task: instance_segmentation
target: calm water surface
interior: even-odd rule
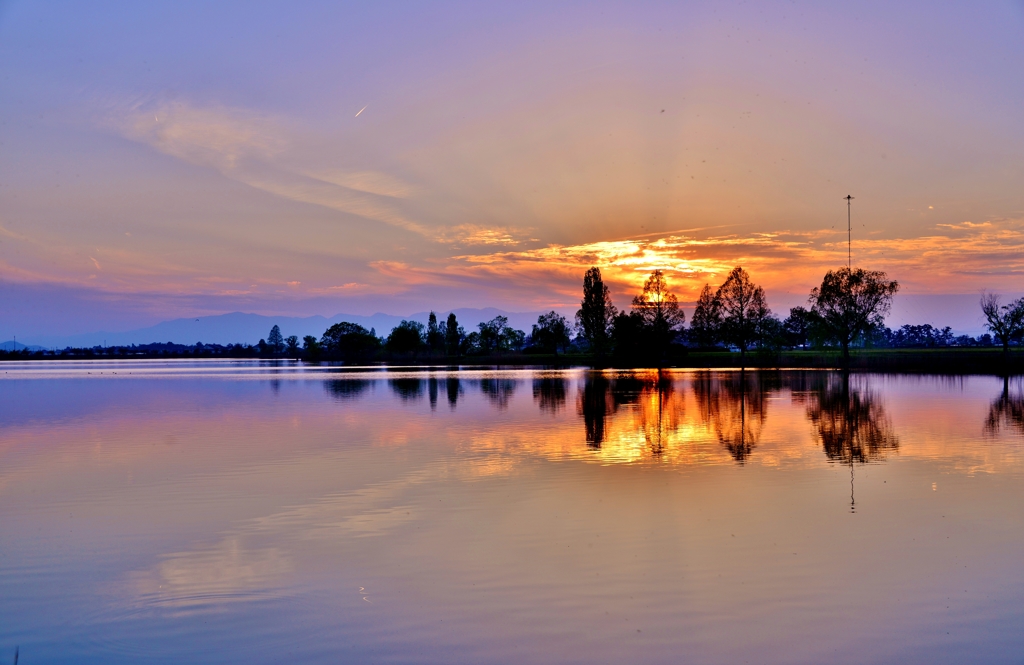
[[[20,646],[21,663],[541,662],[560,663],[1023,663],[1024,650],[1024,385],[1016,379],[783,373],[381,370],[356,371],[240,362],[59,363],[0,365],[0,664]]]

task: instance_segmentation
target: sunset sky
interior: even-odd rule
[[[0,339],[22,330],[67,332],[135,327],[170,318],[238,311],[288,315],[392,313],[493,306],[513,311],[576,310],[585,268],[601,266],[618,307],[626,306],[651,269],[662,268],[684,302],[740,264],[764,287],[776,314],[804,301],[824,271],[846,263],[846,194],[853,194],[854,265],[886,271],[903,285],[900,297],[931,303],[932,323],[943,325],[942,304],[973,303],[982,289],[1017,295],[1024,285],[1024,2],[978,3],[737,3],[248,3],[85,3],[7,2],[0,4],[0,289]]]

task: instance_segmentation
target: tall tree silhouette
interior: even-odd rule
[[[771,317],[763,288],[753,283],[748,274],[742,267],[736,267],[730,273],[726,280],[719,288],[715,296],[720,314],[720,335],[723,341],[735,345],[741,351],[741,364],[747,350],[762,338],[764,326]]]
[[[465,335],[462,327],[458,325],[457,319],[455,313],[450,313],[447,318],[444,331],[444,343],[447,356],[458,356],[462,341]]]
[[[814,322],[825,339],[841,345],[844,362],[849,362],[849,346],[862,335],[874,328],[884,326],[884,317],[890,309],[893,297],[899,289],[899,282],[888,280],[885,272],[846,268],[827,272],[820,287],[814,288],[809,296],[815,318]]]
[[[586,340],[593,354],[599,358],[603,357],[609,349],[612,322],[617,311],[611,301],[609,289],[603,282],[600,269],[592,266],[584,275],[583,297],[579,309],[576,314],[576,323],[578,334]]]
[[[679,307],[677,297],[670,292],[662,270],[654,270],[646,281],[642,292],[633,298],[632,311],[642,320],[651,344],[658,357],[659,363],[667,352],[670,344],[675,338],[684,322],[684,314]]]
[[[268,350],[275,355],[280,354],[284,351],[285,345],[282,334],[278,325],[274,325],[268,335],[266,342]]]
[[[708,283],[703,288],[696,304],[689,330],[689,338],[692,343],[701,348],[713,347],[719,340],[719,336],[721,324],[721,303],[716,297]]]
[[[445,346],[445,336],[442,330],[443,326],[439,326],[436,314],[430,310],[426,332],[426,345],[431,352],[436,352],[443,351]]]

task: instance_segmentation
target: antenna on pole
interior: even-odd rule
[[[852,253],[851,249],[852,241],[851,211],[851,203],[854,197],[848,195],[845,199],[848,204],[848,269],[852,269],[852,263],[851,259]]]

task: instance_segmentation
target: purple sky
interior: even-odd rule
[[[622,307],[651,269],[662,268],[684,301],[740,263],[765,287],[778,314],[803,300],[826,270],[846,262],[845,194],[854,194],[854,263],[886,271],[904,285],[893,314],[901,320],[977,330],[976,296],[984,289],[1015,295],[1024,290],[1024,3],[656,4],[614,3],[362,3],[91,3],[12,2],[0,5],[0,339],[138,327],[169,318],[237,311],[295,315],[418,311],[493,306],[510,310],[575,309],[585,267],[601,265]]]

